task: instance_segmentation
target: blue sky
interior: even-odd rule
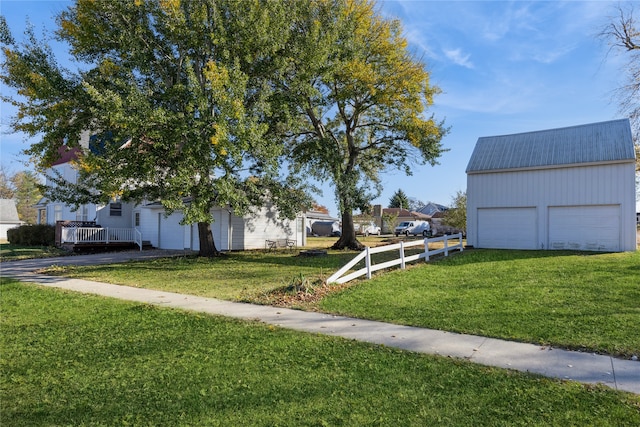
[[[590,123],[621,118],[612,92],[623,83],[625,57],[609,51],[608,46],[596,36],[620,2],[598,1],[378,1],[381,14],[401,20],[411,51],[424,62],[431,75],[432,82],[442,90],[430,112],[452,129],[442,142],[449,151],[440,158],[437,166],[415,166],[410,177],[399,171],[385,171],[382,176],[384,191],[373,203],[386,206],[394,191],[402,189],[409,197],[448,205],[455,193],[466,188],[465,169],[477,139],[482,136],[500,135]],[[42,28],[53,28],[55,14],[71,3],[63,1],[0,0],[0,11],[6,18],[14,36],[19,41],[28,15],[39,35]],[[22,135],[7,135],[6,121],[13,111],[4,103],[1,110],[2,128],[1,158],[3,166],[13,171],[21,170],[19,151],[27,146]],[[325,185],[323,195],[315,198],[328,208],[333,215],[339,215],[332,189]],[[633,2],[639,11],[640,3]]]

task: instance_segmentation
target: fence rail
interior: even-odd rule
[[[359,254],[352,260],[327,279],[327,283],[335,283],[342,284],[364,275],[370,280],[372,272],[388,268],[399,265],[401,269],[405,269],[406,263],[422,259],[429,260],[431,256],[443,253],[448,256],[450,250],[458,250],[463,251],[463,235],[460,233],[453,235],[446,235],[441,237],[431,238],[426,238],[422,241],[405,242],[401,241],[400,243],[372,248],[366,247],[364,251]],[[399,253],[399,258],[377,264],[372,264],[370,255],[397,250]],[[424,251],[418,254],[406,256],[404,249],[421,245],[424,245]],[[344,275],[363,259],[365,260],[365,267],[351,273]],[[429,244],[434,242],[444,241],[444,248],[429,250]],[[449,240],[459,240],[457,244],[449,246]]]
[[[102,243],[110,244],[111,243],[136,243],[142,251],[142,236],[141,232],[134,228],[112,228],[90,227],[63,227],[61,231],[61,243],[83,244]]]

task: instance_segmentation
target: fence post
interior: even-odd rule
[[[400,258],[401,262],[400,267],[401,265],[401,269],[405,269],[405,260],[404,245],[404,241],[400,241]]]
[[[448,244],[449,236],[447,235],[445,235],[444,243],[444,247],[445,251],[444,250],[445,256],[448,256]]]
[[[370,249],[367,245],[367,247],[365,247],[366,254],[365,261],[367,272],[367,279],[371,279],[371,262]]]
[[[105,228],[104,231],[106,235],[105,238],[107,244],[109,244],[109,229],[107,228]]]
[[[425,262],[428,262],[429,260],[429,249],[428,245],[429,239],[427,238],[424,239],[425,251],[424,249],[425,257]]]

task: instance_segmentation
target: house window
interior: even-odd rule
[[[88,217],[88,206],[86,205],[82,205],[76,212],[76,220],[79,221],[87,221]]]
[[[140,225],[140,212],[135,212],[134,217],[134,221],[135,227],[139,227]]]
[[[122,216],[122,204],[118,202],[119,203],[110,203],[110,211],[109,215],[112,216],[118,216],[118,217]]]
[[[62,219],[62,205],[54,205],[54,220],[55,222],[63,220]]]
[[[39,209],[38,214],[38,224],[46,224],[47,222],[46,209]]]

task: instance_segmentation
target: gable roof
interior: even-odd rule
[[[620,119],[611,121],[547,130],[508,135],[484,137],[479,138],[472,154],[466,170],[467,173],[480,173],[486,171],[548,167],[587,163],[635,161],[635,153],[629,119]]]
[[[443,212],[449,209],[449,208],[443,205],[431,202],[428,202],[427,204],[418,210],[418,212],[431,216],[432,216],[438,212]]]
[[[78,154],[82,151],[79,147],[69,147],[65,145],[58,148],[58,159],[51,164],[51,166],[54,166],[67,163],[78,158]]]
[[[19,218],[17,210],[15,201],[12,199],[0,199],[0,223],[7,224],[18,224],[22,222]]]

